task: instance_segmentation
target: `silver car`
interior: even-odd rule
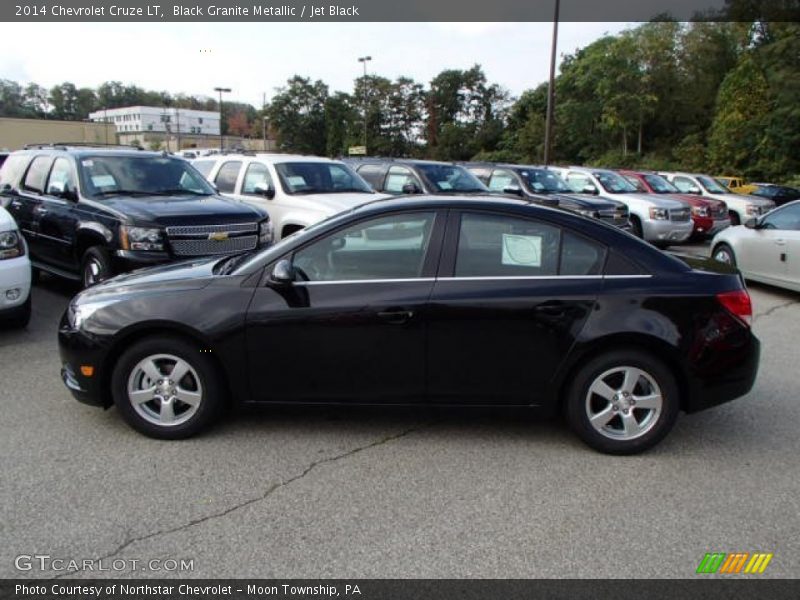
[[[728,228],[716,235],[712,242],[712,255],[716,260],[737,266],[747,279],[790,289],[800,292],[800,199],[784,205],[760,217],[749,219],[745,224]]]

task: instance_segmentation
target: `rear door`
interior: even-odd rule
[[[453,212],[449,220],[441,267],[432,295],[428,315],[428,395],[431,402],[467,404],[536,404],[545,398],[550,381],[567,355],[602,289],[602,272],[606,251],[605,246],[549,223],[508,214],[488,212]]]
[[[317,238],[285,258],[291,260],[298,277],[292,284],[274,285],[266,277],[254,295],[247,317],[246,345],[252,399],[267,401],[389,403],[422,401],[425,389],[426,307],[432,289],[441,241],[444,214],[433,211],[412,211],[371,218]]]
[[[35,260],[46,262],[46,243],[39,231],[39,221],[42,214],[47,209],[43,205],[43,195],[49,171],[54,159],[46,154],[34,157],[27,170],[20,186],[18,199],[21,204],[20,215],[22,220],[17,223],[23,230],[29,242],[31,257]]]
[[[737,257],[743,271],[776,283],[789,283],[800,284],[800,270],[798,266],[800,259],[800,203],[775,209],[760,221],[760,228],[742,240],[742,249]]]

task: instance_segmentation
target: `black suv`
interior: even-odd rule
[[[490,194],[490,190],[464,167],[450,163],[423,160],[383,158],[367,158],[363,159],[343,159],[378,192],[390,194],[434,194],[439,195]]]
[[[629,212],[626,205],[614,199],[593,197],[577,194],[554,172],[545,167],[525,165],[484,163],[462,163],[465,167],[484,183],[491,191],[520,196],[533,202],[554,206],[572,211],[589,217],[596,218],[623,229],[629,229]]]
[[[266,212],[258,208],[224,198],[186,161],[161,153],[131,149],[65,145],[41,145],[12,153],[0,171],[0,201],[14,217],[28,242],[34,268],[81,281],[85,288],[119,273],[140,267],[185,258],[240,253],[272,242],[272,227]]]

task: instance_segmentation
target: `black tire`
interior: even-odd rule
[[[28,297],[23,304],[13,310],[13,314],[3,321],[2,324],[12,328],[25,328],[29,323],[32,312],[32,305],[31,294],[30,291]]]
[[[604,353],[591,360],[579,370],[567,392],[565,411],[569,426],[587,445],[603,453],[618,455],[627,455],[639,453],[653,447],[667,435],[674,425],[679,411],[680,399],[675,377],[664,363],[646,352],[634,349],[622,349]],[[607,407],[603,407],[605,399],[597,394],[589,394],[590,387],[610,372],[602,381],[613,391],[623,392],[614,388],[614,380],[622,382],[626,368],[632,372],[637,369],[643,372],[643,376],[636,376],[637,383],[629,399],[607,400]],[[646,397],[657,397],[656,390],[650,387],[650,381],[654,382],[660,392],[660,405],[657,409],[634,406],[636,397],[643,403]],[[590,422],[590,409],[599,418],[602,411],[611,416],[603,427],[604,434]],[[624,419],[634,418],[636,424],[629,435],[622,417],[625,410]]]
[[[737,212],[733,211],[729,211],[730,223],[731,221],[731,226],[736,226],[741,224],[741,220]]]
[[[203,354],[197,345],[185,340],[169,336],[154,336],[135,343],[118,360],[112,374],[111,386],[114,403],[127,423],[141,433],[153,438],[173,440],[188,438],[210,425],[220,413],[224,403],[224,388],[217,367],[209,356]],[[176,385],[179,389],[185,385],[195,393],[202,395],[195,409],[177,400],[177,393],[169,402],[172,406],[169,412],[177,417],[175,424],[158,424],[162,417],[163,401],[158,399],[139,403],[139,408],[134,408],[134,402],[129,396],[129,384],[136,390],[150,387],[149,379],[142,381],[143,374],[140,365],[153,356],[160,373],[165,373],[163,381],[171,375],[170,363],[172,358],[177,358],[188,364],[191,370]],[[153,389],[160,390],[157,384]],[[195,377],[199,380],[193,385]],[[177,368],[177,362],[171,368]]]
[[[733,249],[728,244],[720,243],[714,249],[711,255],[715,260],[728,264],[735,267],[737,264],[735,255]]]
[[[638,217],[634,216],[630,217],[631,232],[633,235],[643,240],[643,230],[641,222]]]
[[[86,250],[83,255],[81,262],[81,283],[83,288],[88,288],[114,276],[113,266],[110,255],[107,249],[101,246],[93,246]]]

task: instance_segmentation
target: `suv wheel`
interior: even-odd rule
[[[84,253],[81,264],[81,278],[83,287],[87,288],[97,284],[113,276],[113,269],[109,252],[104,248],[100,246],[95,246],[90,248]]]
[[[134,345],[121,356],[112,374],[112,393],[115,404],[125,420],[135,429],[148,436],[161,439],[182,439],[195,434],[211,422],[222,405],[222,388],[215,366],[209,357],[202,355],[195,344],[173,337],[159,336],[146,339]]]
[[[634,454],[651,448],[667,435],[675,423],[679,409],[679,396],[675,378],[665,364],[651,355],[635,350],[617,350],[600,356],[592,360],[578,372],[566,398],[566,414],[569,425],[586,444],[604,453],[621,455]]]

